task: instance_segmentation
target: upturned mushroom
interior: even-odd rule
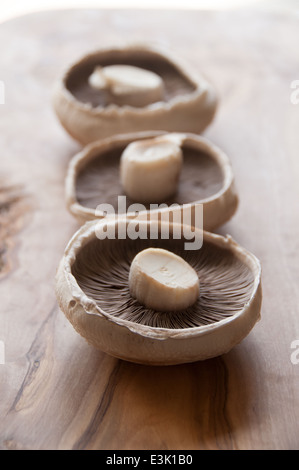
[[[136,203],[138,206],[140,219],[146,217],[150,214],[157,217],[171,214],[176,216],[190,213],[190,224],[196,224],[196,213],[201,207],[203,212],[203,226],[205,230],[211,231],[228,221],[238,208],[238,196],[235,188],[234,177],[231,164],[226,154],[206,138],[194,134],[151,132],[117,135],[88,145],[72,158],[69,165],[66,178],[66,202],[68,210],[82,223],[88,220],[106,217],[106,207],[110,207],[113,215],[123,213],[129,217],[136,217]]]
[[[163,130],[169,132],[184,132],[201,133],[211,122],[217,109],[217,98],[214,88],[201,73],[191,71],[190,64],[186,65],[168,52],[148,46],[131,45],[98,50],[86,55],[66,69],[65,73],[56,82],[53,95],[53,105],[58,118],[65,129],[72,137],[84,145],[94,141],[121,133],[125,134],[150,130]]]
[[[113,356],[137,363],[157,365],[169,365],[203,360],[226,353],[246,337],[259,319],[262,299],[261,284],[261,266],[259,260],[251,253],[236,243],[232,238],[201,231],[203,242],[200,250],[185,250],[184,226],[180,226],[181,238],[172,236],[177,228],[173,224],[167,227],[171,236],[167,239],[163,238],[165,224],[143,221],[138,224],[148,236],[131,240],[130,236],[99,239],[97,235],[99,228],[105,224],[122,233],[129,233],[130,219],[121,218],[113,220],[86,222],[71,239],[60,262],[56,278],[56,293],[60,307],[77,332],[95,347]],[[150,257],[152,249],[165,250],[182,259],[197,274],[200,284],[199,294],[190,305],[181,305],[179,309],[166,310],[163,296],[159,297],[154,309],[145,305],[144,299],[135,298],[130,289],[130,271],[135,258],[145,251],[149,249],[147,262],[157,267],[156,260]],[[154,224],[160,234],[156,240],[151,239],[150,234]],[[148,271],[143,263],[143,272]],[[199,235],[197,228],[193,236]],[[139,274],[135,272],[135,281]]]

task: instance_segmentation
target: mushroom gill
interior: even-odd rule
[[[199,251],[185,251],[183,240],[105,240],[105,243],[96,239],[84,246],[77,256],[72,268],[72,273],[85,295],[94,300],[99,308],[112,316],[151,327],[172,329],[191,328],[212,324],[235,314],[243,308],[250,298],[254,282],[254,277],[251,270],[229,250],[214,245],[209,242],[205,242]],[[162,312],[146,308],[131,296],[128,281],[130,266],[135,255],[140,251],[149,247],[157,247],[169,250],[180,256],[194,268],[200,280],[200,296],[194,305],[182,311]]]

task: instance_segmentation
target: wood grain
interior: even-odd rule
[[[5,84],[5,105],[0,105],[1,177],[0,205],[1,269],[0,292],[1,303],[0,338],[5,344],[6,361],[0,368],[0,443],[1,449],[295,449],[299,447],[299,366],[291,362],[291,342],[299,338],[299,250],[298,223],[299,169],[298,148],[299,106],[290,102],[291,82],[298,78],[298,19],[290,16],[242,10],[229,12],[129,11],[100,11],[85,10],[33,14],[0,25],[1,63],[0,78]],[[216,86],[221,100],[218,115],[205,135],[227,152],[233,164],[240,201],[237,215],[219,232],[229,233],[242,245],[256,254],[262,260],[264,296],[261,321],[241,344],[224,356],[198,363],[164,368],[139,366],[115,359],[95,350],[77,335],[58,308],[53,288],[55,271],[67,241],[78,226],[64,206],[64,178],[68,162],[79,147],[62,129],[52,111],[51,96],[53,82],[66,65],[90,50],[119,42],[125,39],[129,41],[152,41],[167,46],[204,73]]]

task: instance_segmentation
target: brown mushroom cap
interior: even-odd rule
[[[184,160],[177,192],[171,199],[163,202],[169,207],[162,209],[153,210],[149,204],[145,205],[146,211],[164,213],[168,211],[170,206],[174,204],[178,206],[178,210],[189,209],[194,213],[195,209],[201,203],[203,207],[203,226],[205,230],[211,231],[229,220],[234,214],[238,205],[238,198],[234,184],[234,178],[230,162],[226,154],[205,138],[193,134],[173,133],[167,135],[177,139],[181,142]],[[101,213],[95,209],[101,204],[111,204],[118,212],[118,195],[125,195],[120,181],[119,166],[121,154],[128,144],[136,140],[145,139],[161,135],[158,131],[125,135],[120,135],[105,139],[88,145],[71,160],[66,177],[66,203],[69,211],[82,223],[86,221],[101,217]],[[126,212],[132,203],[137,203],[126,197]],[[127,213],[128,218],[136,214]],[[171,210],[175,211],[174,206]]]
[[[126,227],[132,222],[126,218],[113,221],[91,221],[82,226],[69,243],[59,266],[56,279],[56,292],[61,309],[77,331],[91,344],[109,354],[126,360],[140,363],[166,365],[202,360],[222,354],[230,350],[248,334],[260,317],[261,297],[261,267],[257,258],[239,245],[230,238],[196,230],[196,234],[203,237],[202,247],[198,250],[186,250],[183,229],[181,225],[182,238],[178,239],[171,237],[174,226],[170,225],[170,236],[168,240],[162,237],[163,224],[158,225],[159,237],[155,240],[147,239],[110,239],[98,240],[96,233],[98,224],[107,224],[118,229]],[[128,277],[131,262],[136,254],[147,247],[156,247],[168,249],[184,258],[197,272],[201,283],[200,295],[198,301],[186,310],[168,313],[150,310],[139,304],[137,300],[131,297],[128,284]],[[140,222],[149,235],[153,222]]]
[[[189,71],[190,67],[180,64],[170,54],[148,46],[124,46],[100,50],[87,55],[68,68],[63,76],[55,85],[53,97],[53,105],[56,113],[62,125],[71,136],[84,145],[88,143],[120,133],[129,133],[151,129],[172,132],[189,132],[200,133],[209,125],[213,118],[217,107],[217,99],[213,87],[201,76]],[[106,92],[93,89],[87,81],[96,66],[105,66],[113,64],[123,64],[141,67],[156,73],[163,79],[165,92],[162,100],[143,107],[119,106],[107,100]]]

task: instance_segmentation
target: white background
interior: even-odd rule
[[[275,10],[291,11],[299,15],[299,0],[138,0],[46,0],[0,0],[0,23],[11,18],[36,11],[56,9],[83,8],[128,8],[173,9],[225,9],[241,7],[260,8],[262,9]]]

